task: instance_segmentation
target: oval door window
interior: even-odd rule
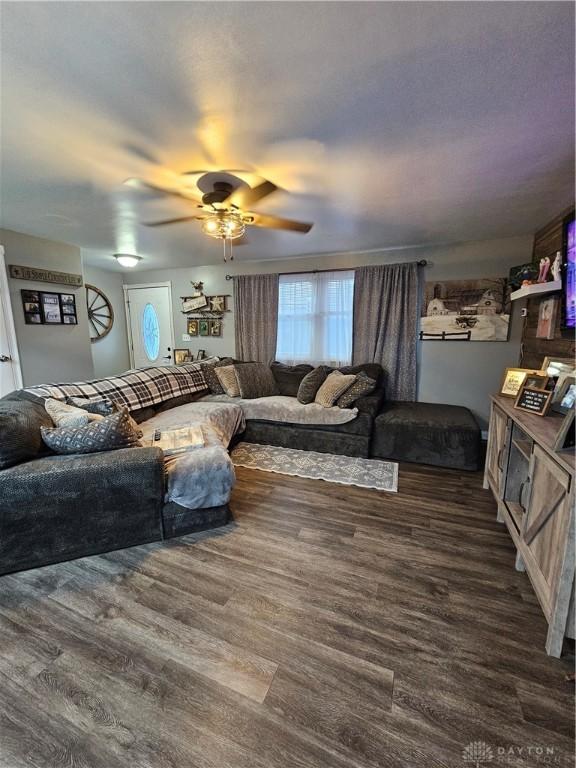
[[[145,353],[150,361],[154,361],[158,358],[159,354],[160,338],[158,317],[152,303],[147,303],[144,308],[142,319],[142,327],[143,341]]]

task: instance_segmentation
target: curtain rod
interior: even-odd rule
[[[278,273],[280,275],[307,274],[313,274],[325,272],[353,271],[355,268],[345,267],[347,268],[339,268],[320,270],[299,270],[294,272]],[[416,262],[418,266],[423,267],[427,266],[428,262],[424,259]],[[225,279],[228,280],[232,280],[234,276],[232,275],[226,274]],[[372,266],[380,266],[378,265],[369,265]]]

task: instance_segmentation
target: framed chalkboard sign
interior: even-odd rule
[[[553,392],[551,391],[528,386],[523,386],[515,402],[514,407],[540,416],[545,416],[550,406],[552,398]]]

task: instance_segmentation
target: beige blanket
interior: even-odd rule
[[[340,408],[336,406],[327,408],[315,403],[305,405],[300,403],[295,397],[283,396],[279,395],[252,399],[232,398],[227,395],[207,395],[200,398],[199,402],[225,403],[238,405],[242,410],[246,419],[257,420],[275,421],[295,424],[316,425],[335,425],[347,423],[355,419],[358,413],[356,408]]]

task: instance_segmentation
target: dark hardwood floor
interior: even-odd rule
[[[563,680],[574,660],[547,658],[544,649],[546,624],[525,574],[514,571],[514,550],[504,527],[495,522],[495,506],[479,475],[401,466],[398,495],[240,469],[233,499],[235,522],[224,529],[0,578],[0,768],[370,768],[431,768],[483,765],[464,759],[463,750],[474,741],[488,765],[573,765],[573,686]]]

